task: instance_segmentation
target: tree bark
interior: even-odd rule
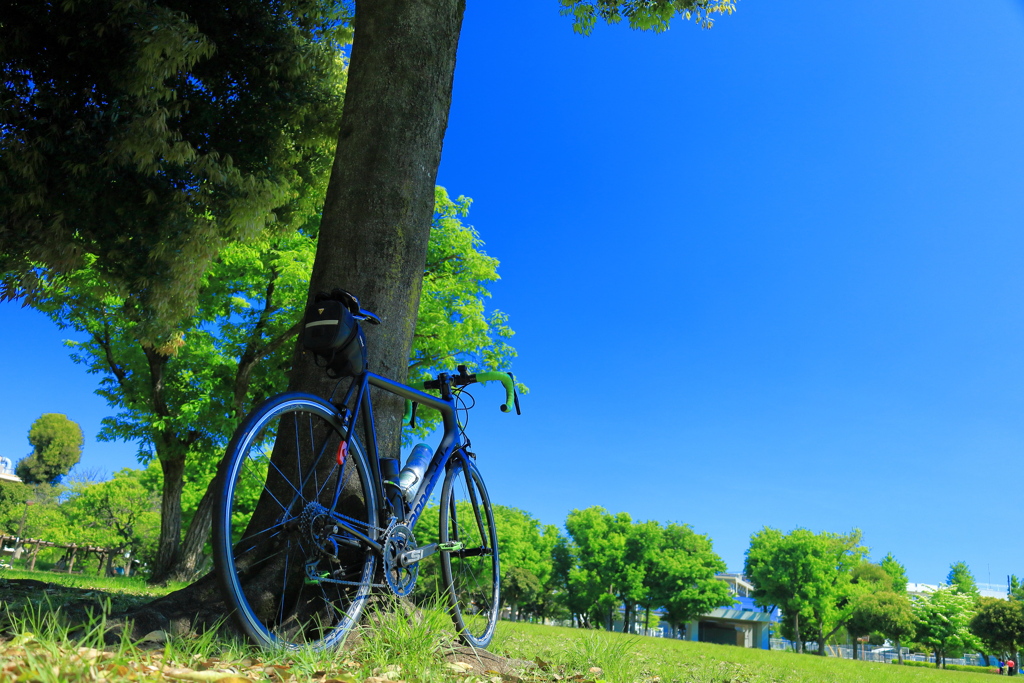
[[[175,564],[170,568],[167,575],[170,580],[181,581],[191,581],[195,579],[200,569],[200,562],[204,556],[203,551],[211,530],[214,503],[219,489],[215,482],[219,481],[216,476],[208,485],[193,517],[180,548]]]
[[[153,575],[150,580],[153,583],[165,583],[169,576],[169,570],[177,563],[180,547],[181,513],[181,495],[184,483],[185,456],[179,456],[172,458],[161,458],[160,463],[163,475],[163,487],[161,499],[161,529],[158,543],[156,567]]]
[[[797,653],[803,653],[803,643],[800,631],[799,620],[799,613],[794,614],[794,633],[797,650]]]

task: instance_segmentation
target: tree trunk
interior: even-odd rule
[[[204,556],[203,552],[211,531],[213,510],[215,501],[219,492],[218,476],[213,478],[201,500],[193,517],[179,551],[177,561],[169,570],[167,575],[170,580],[179,581],[191,581],[197,578],[201,560]]]
[[[818,646],[818,650],[817,654],[823,657],[828,655],[825,648],[826,639],[823,635],[819,635],[817,639]]]
[[[371,369],[400,382],[406,379],[422,283],[434,201],[434,188],[450,106],[456,54],[465,4],[464,0],[356,0],[355,29],[342,122],[320,227],[318,247],[310,283],[310,301],[316,292],[341,287],[357,295],[365,306],[383,320],[378,329],[366,326]],[[166,627],[167,621],[213,623],[225,613],[215,582],[210,574],[185,589],[172,593],[129,615],[137,632]],[[403,402],[394,396],[373,390],[380,456],[393,458],[399,451]],[[328,396],[336,384],[297,347],[288,389]]]
[[[901,646],[901,642],[900,638],[895,640],[897,651],[898,661],[901,665],[904,663],[902,650]]]
[[[326,196],[316,257],[310,283],[311,294],[340,287],[353,293],[383,320],[379,328],[366,327],[371,369],[400,382],[406,380],[420,296],[434,202],[434,188],[449,111],[457,47],[465,0],[357,0],[354,38],[343,118],[333,169]],[[405,402],[387,392],[375,392],[376,426],[381,457],[397,457],[400,447],[400,425]],[[290,384],[291,389],[320,393],[333,384],[322,370],[307,362],[296,362]]]
[[[802,637],[800,632],[799,617],[799,613],[794,614],[794,634],[797,651],[797,653],[803,653],[803,644]]]
[[[124,550],[122,549],[118,549],[107,553],[106,560],[106,576],[115,576],[114,566],[113,564],[115,556]]]
[[[220,475],[225,465],[223,458],[217,468],[215,475],[208,484],[187,531],[178,556],[178,560],[168,573],[169,579],[179,581],[192,581],[198,578],[200,570],[200,561],[204,556],[203,552],[211,530],[213,512],[222,484]]]
[[[163,474],[163,487],[161,501],[161,526],[158,544],[156,564],[150,583],[166,583],[169,577],[169,571],[177,563],[180,546],[181,510],[181,497],[184,481],[185,456],[159,460]]]

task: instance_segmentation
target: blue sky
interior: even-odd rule
[[[498,390],[480,390],[470,429],[493,498],[558,525],[570,509],[598,505],[642,519],[686,522],[710,536],[730,568],[740,569],[750,535],[764,525],[842,532],[858,526],[877,560],[890,551],[907,566],[911,581],[940,582],[953,561],[967,561],[980,582],[1003,583],[1008,573],[1024,574],[1019,538],[1021,453],[1024,449],[1024,262],[1024,10],[1016,1],[994,0],[971,7],[940,0],[848,4],[743,0],[709,32],[681,22],[660,36],[600,25],[588,39],[574,35],[554,2],[500,3],[470,0],[460,46],[453,106],[438,183],[475,199],[470,219],[502,266],[492,302],[510,315],[520,356],[513,369],[530,387],[521,418],[498,413]],[[0,380],[7,389],[0,418],[0,456],[24,456],[28,426],[41,412],[63,412],[81,423],[88,437],[83,465],[111,471],[134,463],[132,446],[93,442],[106,409],[91,378],[67,359],[60,332],[34,312],[0,304]]]

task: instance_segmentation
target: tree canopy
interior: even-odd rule
[[[979,638],[988,652],[994,653],[1004,660],[1014,656],[1024,641],[1024,604],[1016,600],[1004,600],[995,598],[981,597],[978,603],[977,611],[970,621],[970,628],[973,634]]]
[[[0,49],[0,212],[0,270],[5,298],[33,294],[40,269],[63,273],[90,264],[125,295],[146,336],[162,347],[178,321],[192,311],[205,269],[228,242],[251,239],[268,226],[300,224],[318,211],[340,119],[345,70],[338,46],[350,39],[342,5],[316,0],[233,0],[225,5],[188,0],[103,0],[85,3],[43,3],[19,0],[5,4]]]
[[[907,594],[907,576],[905,566],[898,562],[890,551],[880,563],[881,568],[892,578],[892,591],[899,594]]]
[[[80,426],[63,414],[47,413],[38,418],[30,427],[28,439],[33,448],[32,452],[20,461],[16,467],[16,473],[26,484],[56,484],[80,460],[84,438]]]
[[[962,594],[970,596],[975,599],[979,599],[980,595],[975,579],[966,562],[960,561],[951,564],[946,583],[951,588]]]
[[[1008,599],[1024,601],[1024,583],[1015,575],[1011,575],[1009,578],[1008,593]]]
[[[875,592],[868,592],[858,596],[853,608],[848,627],[853,636],[877,633],[896,644],[898,658],[901,663],[903,658],[901,644],[913,638],[916,631],[917,622],[910,599],[906,595],[887,590],[882,590]]]
[[[964,652],[980,648],[981,644],[976,636],[971,632],[970,625],[975,614],[973,597],[950,587],[942,586],[924,598],[914,599],[914,613],[917,618],[916,633],[916,640],[934,652],[937,667],[943,666],[946,657],[958,657]]]
[[[663,528],[656,561],[649,574],[647,584],[647,606],[662,606],[665,610],[664,620],[676,628],[702,614],[733,604],[728,585],[724,581],[714,578],[716,574],[726,571],[726,565],[713,550],[710,537],[696,533],[689,524],[671,523]]]
[[[632,29],[659,32],[668,31],[672,19],[677,16],[687,20],[693,20],[707,28],[712,27],[715,14],[731,14],[735,9],[735,2],[730,0],[560,0],[562,6],[561,15],[573,17],[573,30],[580,34],[590,35],[598,19],[614,25],[625,19]]]
[[[677,627],[698,615],[732,603],[727,584],[714,576],[726,569],[725,564],[713,550],[710,538],[696,533],[689,525],[674,523],[663,525],[653,521],[636,522],[626,513],[612,514],[597,505],[586,509],[571,511],[564,522],[572,543],[555,545],[555,571],[563,575],[555,580],[566,589],[568,606],[585,623],[603,623],[606,629],[612,629],[618,606],[624,606],[623,621],[627,632],[632,631],[636,606],[652,609],[665,607],[667,621]]]
[[[69,525],[75,529],[75,538],[70,540],[77,543],[86,542],[113,550],[119,555],[127,553],[129,557],[143,557],[150,563],[155,560],[151,552],[156,548],[159,523],[159,498],[143,484],[141,470],[122,469],[108,481],[83,483],[70,487],[67,500],[61,507]]]
[[[784,614],[783,629],[796,642],[798,650],[802,650],[804,640],[808,635],[819,642],[819,654],[824,655],[824,642],[845,624],[853,612],[852,589],[852,571],[861,561],[867,550],[859,544],[861,536],[859,529],[843,535],[827,532],[815,533],[801,527],[786,534],[769,526],[753,534],[746,556],[744,572],[755,586],[754,595],[756,604],[763,607],[778,606]]]

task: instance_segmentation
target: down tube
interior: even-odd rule
[[[443,441],[436,451],[432,460],[424,476],[426,485],[421,487],[420,491],[412,505],[409,524],[410,528],[414,527],[442,473],[445,471],[445,467],[454,449],[452,442],[446,445]]]
[[[416,402],[439,411],[442,415],[444,431],[442,439],[424,476],[426,483],[413,503],[409,523],[410,527],[414,526],[447,461],[456,446],[458,433],[453,401],[435,397],[371,372],[367,372],[366,377],[370,384],[406,399]]]

